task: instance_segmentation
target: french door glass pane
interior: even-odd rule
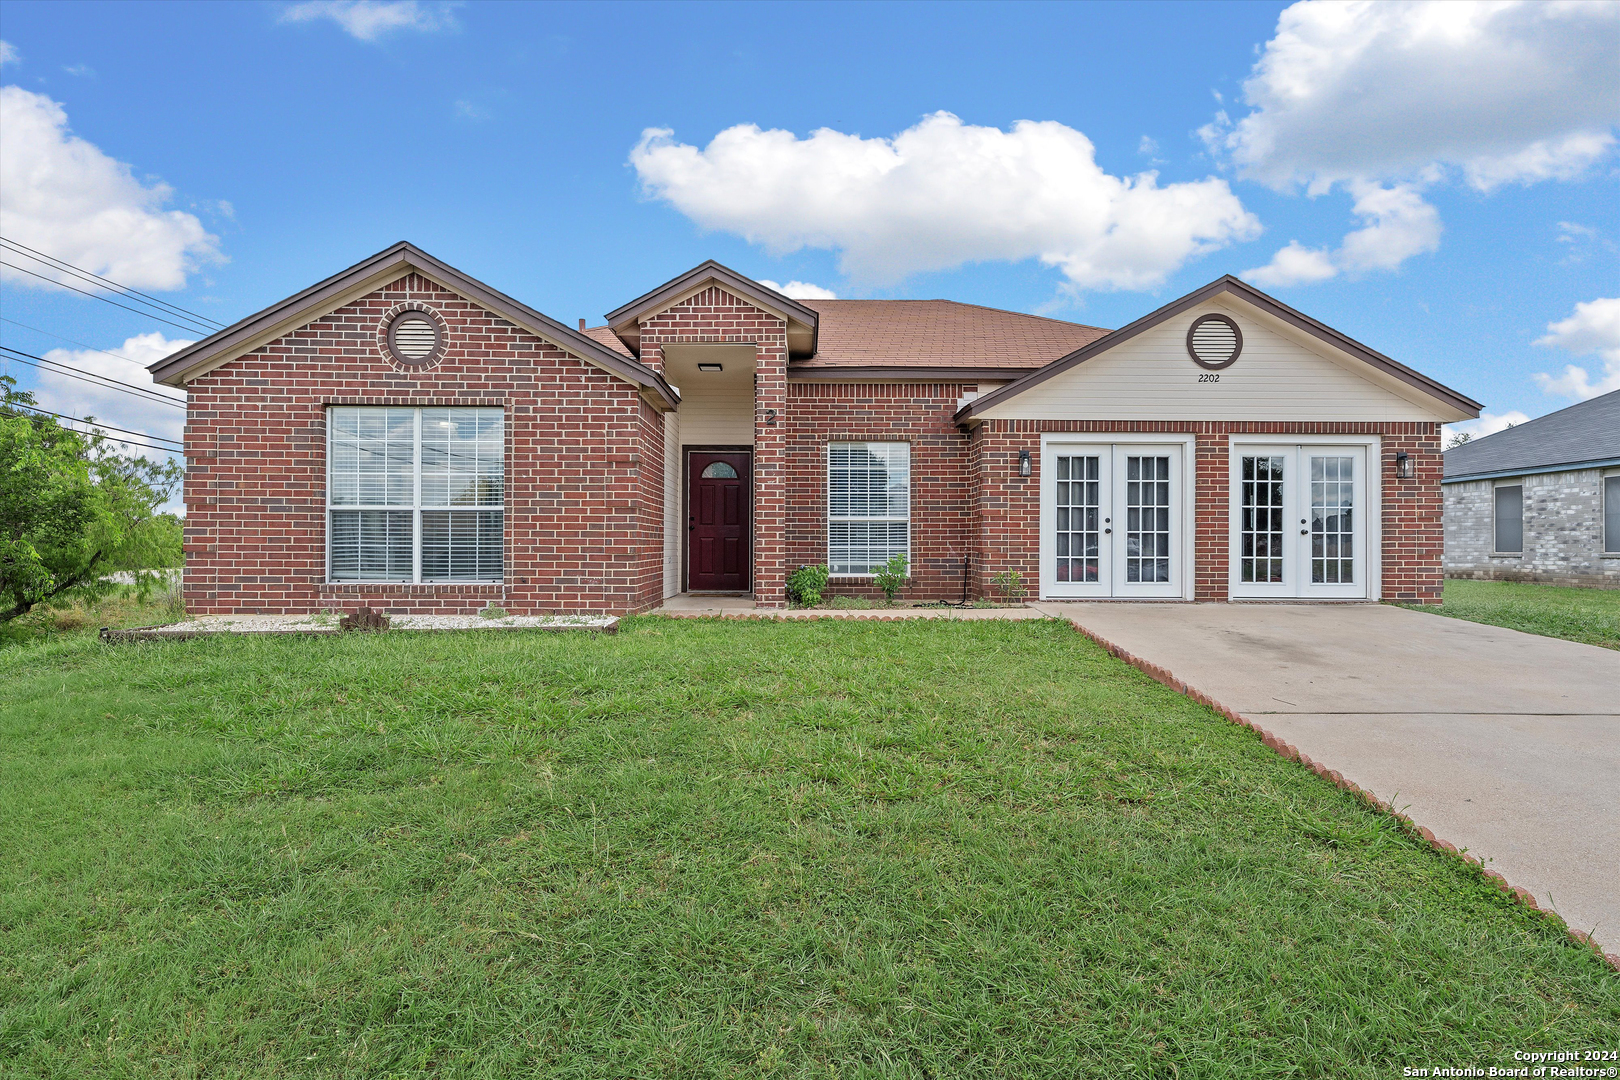
[[[1353,533],[1354,457],[1338,455],[1311,455],[1310,460],[1310,502],[1311,580],[1313,584],[1348,584],[1354,581]]]
[[[1241,467],[1240,577],[1244,583],[1279,583],[1283,581],[1283,555],[1285,539],[1284,496],[1284,457],[1280,455],[1243,456]]]
[[[422,511],[422,576],[424,581],[477,581],[500,580],[503,568],[502,511]]]
[[[412,511],[373,510],[354,511],[332,510],[331,515],[331,581],[410,581],[412,574]]]
[[[1166,456],[1133,456],[1126,458],[1125,576],[1127,582],[1168,582],[1170,578],[1170,459]]]
[[[1056,561],[1055,577],[1058,582],[1097,582],[1099,578],[1100,504],[1100,458],[1096,456],[1059,456],[1056,460],[1056,532],[1055,539]]]

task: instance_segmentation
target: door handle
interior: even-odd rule
[[[1300,529],[1300,535],[1308,535],[1308,529]]]
[[[1111,528],[1106,528],[1103,530],[1105,534],[1111,534]]]

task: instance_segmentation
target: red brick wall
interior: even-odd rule
[[[974,384],[855,384],[789,383],[788,388],[787,444],[786,545],[788,568],[827,562],[827,443],[851,441],[908,442],[911,446],[911,573],[903,598],[917,600],[961,600],[963,564],[972,547],[972,488],[976,479],[970,465],[970,440],[951,419],[964,392],[976,389]],[[827,595],[882,596],[868,579],[834,579]]]
[[[466,613],[495,602],[513,613],[635,610],[657,604],[661,574],[662,424],[633,387],[415,274],[401,279],[189,383],[185,598],[192,613],[296,613],[369,604],[398,612]],[[498,406],[506,410],[506,582],[492,585],[325,584],[326,409],[328,405]],[[448,351],[441,361],[423,370],[397,366],[380,349],[379,329],[392,311],[418,303],[436,309],[448,327]]]
[[[1039,593],[1040,440],[1042,432],[1158,432],[1195,435],[1196,525],[1193,534],[1195,569],[1194,597],[1198,600],[1225,600],[1228,592],[1229,512],[1229,435],[1272,433],[1283,440],[1296,435],[1380,435],[1382,448],[1380,475],[1382,510],[1382,599],[1432,604],[1441,601],[1443,539],[1439,424],[1426,423],[1329,423],[1097,421],[998,421],[987,421],[974,431],[974,452],[977,457],[976,524],[980,591],[990,593],[988,577],[1003,569],[1020,569],[1032,596]],[[1415,458],[1416,477],[1401,481],[1393,476],[1395,454],[1402,449]],[[1018,452],[1023,448],[1032,454],[1032,476],[1018,476]]]
[[[786,322],[717,286],[708,286],[689,298],[643,321],[640,326],[641,360],[662,368],[662,346],[667,343],[752,343],[755,347],[756,380],[753,458],[754,496],[753,511],[752,576],[755,601],[764,606],[783,606],[787,559],[784,536],[788,522],[783,497],[786,469],[787,357]]]

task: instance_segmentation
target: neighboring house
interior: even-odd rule
[[[1115,331],[949,301],[793,300],[710,261],[608,314],[606,327],[567,326],[402,243],[152,366],[157,380],[188,391],[185,598],[191,612],[301,612],[366,603],[397,611],[643,611],[682,591],[751,593],[760,607],[782,607],[787,576],[800,564],[829,563],[832,594],[874,594],[871,572],[897,553],[910,559],[909,599],[989,595],[994,574],[1018,569],[1035,597],[1177,600],[1296,599],[1439,601],[1442,549],[1439,425],[1477,415],[1478,404],[1227,276]]]
[[[1448,576],[1620,588],[1620,390],[1455,447],[1444,454],[1445,527],[1445,571]]]

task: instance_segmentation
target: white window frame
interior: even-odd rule
[[[1493,479],[1490,491],[1491,523],[1491,541],[1490,556],[1495,558],[1523,559],[1526,539],[1525,516],[1525,477]],[[1518,551],[1503,551],[1498,549],[1497,491],[1502,488],[1518,487],[1520,494],[1519,529],[1520,533],[1520,547]]]
[[[504,584],[508,553],[506,549],[507,524],[504,495],[509,472],[506,447],[509,422],[504,408],[495,406],[402,406],[330,405],[325,409],[326,432],[326,505],[324,517],[325,580],[328,585],[388,585],[411,584],[482,585]],[[424,408],[436,409],[467,408],[501,412],[502,423],[502,484],[500,505],[460,506],[425,506],[422,501],[422,425]],[[333,413],[337,409],[384,410],[409,408],[413,410],[412,501],[408,506],[372,504],[334,505],[332,501],[335,428]],[[410,578],[334,579],[332,575],[333,513],[352,511],[410,512],[412,516],[412,572]],[[502,516],[502,575],[497,578],[422,578],[423,512],[500,512]]]
[[[1291,433],[1229,435],[1228,444],[1228,508],[1227,551],[1228,573],[1227,599],[1243,601],[1272,599],[1317,602],[1382,600],[1382,490],[1385,477],[1381,435],[1303,435]],[[1358,447],[1364,449],[1365,533],[1365,593],[1361,596],[1333,596],[1325,592],[1309,593],[1297,591],[1305,583],[1296,581],[1296,591],[1262,595],[1253,586],[1241,581],[1240,551],[1241,493],[1241,460],[1245,447]]]
[[[1179,590],[1166,589],[1132,595],[1126,592],[1096,592],[1097,598],[1123,602],[1149,602],[1169,600],[1191,600],[1196,586],[1195,548],[1197,539],[1196,492],[1196,435],[1171,432],[1098,432],[1094,433],[1043,433],[1040,440],[1041,466],[1039,490],[1039,594],[1041,599],[1073,600],[1087,598],[1082,589],[1055,590],[1056,458],[1065,452],[1119,446],[1127,448],[1139,445],[1178,446],[1182,449],[1177,474],[1180,480],[1179,521],[1172,529],[1178,533],[1181,549],[1177,563]]]
[[[829,440],[825,445],[824,455],[826,511],[826,557],[831,577],[842,579],[874,579],[876,572],[858,573],[832,570],[832,527],[834,523],[892,523],[903,522],[906,526],[906,540],[905,553],[908,579],[914,573],[912,554],[913,530],[911,516],[913,503],[912,478],[912,444],[905,440]],[[832,450],[833,446],[902,446],[906,448],[907,498],[907,512],[903,518],[894,515],[874,516],[834,516],[832,512]]]
[[[1620,470],[1606,469],[1600,473],[1599,481],[1600,495],[1600,542],[1599,556],[1606,558],[1620,558],[1620,536],[1612,537],[1608,535],[1609,494],[1608,489],[1609,481],[1614,480],[1620,483]]]

